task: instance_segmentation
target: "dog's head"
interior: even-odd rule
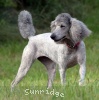
[[[70,27],[71,26],[70,23],[71,16],[67,13],[64,13],[60,14],[56,17],[54,21],[51,22],[51,31],[52,33],[51,38],[55,41],[59,41],[63,39],[65,36],[66,38],[66,34],[68,34]]]
[[[56,42],[64,40],[66,38],[70,39],[75,43],[79,42],[86,37],[90,35],[91,32],[84,23],[76,19],[71,17],[68,13],[63,13],[61,14],[60,14],[56,17],[54,21],[51,22],[51,31],[52,33],[51,38]]]

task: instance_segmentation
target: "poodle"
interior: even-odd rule
[[[65,80],[65,74],[67,69],[76,65],[79,64],[79,72],[80,76],[79,85],[83,85],[84,83],[85,74],[86,70],[86,52],[85,45],[83,41],[83,39],[91,34],[91,32],[88,28],[84,23],[80,21],[75,18],[72,18],[70,14],[66,13],[62,13],[57,16],[54,21],[51,22],[51,32],[37,35],[35,35],[35,30],[32,22],[32,18],[31,14],[27,11],[23,10],[25,11],[21,11],[18,17],[18,24],[20,32],[23,38],[28,39],[29,39],[29,41],[23,51],[21,63],[16,76],[11,85],[11,89],[13,89],[23,78],[27,73],[31,66],[37,58],[41,63],[43,63],[44,64],[47,70],[48,74],[48,83],[47,87],[51,89],[54,78],[56,70],[56,66],[58,63],[59,67],[59,70],[61,82],[62,85],[64,85],[66,81]]]

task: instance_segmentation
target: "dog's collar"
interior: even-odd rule
[[[69,48],[73,49],[77,49],[80,43],[81,42],[78,42],[74,45],[70,45],[66,43],[66,44],[68,47]]]
[[[72,43],[74,42],[70,39],[65,38],[64,41],[65,44],[66,42],[67,47],[73,49],[77,49],[80,43],[80,41],[75,44],[76,43]]]

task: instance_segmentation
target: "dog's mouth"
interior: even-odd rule
[[[67,37],[65,36],[60,39],[53,40],[56,42],[61,42],[62,41]]]

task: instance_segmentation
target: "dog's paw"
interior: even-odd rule
[[[79,86],[85,86],[84,80],[80,79],[79,82]]]

